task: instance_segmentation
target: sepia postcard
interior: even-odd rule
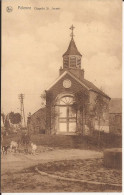
[[[1,193],[47,193],[70,192],[91,193],[95,192],[114,193],[122,192],[122,0],[2,0],[2,81],[1,130]]]

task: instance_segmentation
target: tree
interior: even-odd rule
[[[96,118],[97,117],[99,129],[98,141],[100,141],[100,132],[101,122],[103,119],[103,113],[106,112],[106,111],[108,107],[108,105],[105,99],[102,95],[98,94],[95,99],[95,102],[93,110],[95,114]]]
[[[76,93],[75,94],[74,98],[74,102],[72,106],[72,107],[76,112],[80,112],[80,124],[78,132],[79,130],[82,134],[83,133],[86,117],[86,115],[89,111],[89,94],[87,90],[83,90],[85,91],[79,91]]]
[[[21,139],[19,140],[21,144],[23,144],[27,146],[30,142],[31,138],[30,140],[30,135],[26,132],[24,132],[23,134],[22,132]]]
[[[46,107],[46,95],[45,91],[41,94],[40,98],[41,96],[41,106],[42,108]]]
[[[46,116],[42,118],[42,120],[49,130],[48,129],[48,133],[50,133],[55,124],[56,117],[58,116],[58,113],[55,108],[54,95],[53,93],[49,91],[46,91],[42,93],[40,97],[41,97],[42,102],[41,103],[42,108],[43,108],[47,109],[44,111],[46,111],[46,115],[50,117],[48,118],[51,120],[46,121]],[[46,104],[47,101],[47,106]]]
[[[9,113],[9,118],[11,123],[14,124],[19,124],[21,121],[21,117],[20,113],[16,113],[13,112]]]
[[[43,112],[46,113],[46,92],[45,91],[41,94],[40,98],[41,96],[41,108],[45,111]],[[44,114],[44,117],[42,117],[42,121],[45,127],[46,125],[46,115]],[[38,119],[37,119],[38,121],[40,120]],[[34,124],[34,126],[35,126],[35,125]]]
[[[8,131],[10,127],[10,123],[9,122],[8,116],[6,116],[4,126],[5,126],[5,130]]]
[[[53,128],[55,124],[55,121],[57,114],[55,110],[55,108],[54,95],[51,91],[47,91],[46,94],[46,100],[47,104],[46,109],[46,115],[50,117],[48,118],[51,120],[46,121],[46,124],[48,129],[48,133],[51,133],[51,131]]]

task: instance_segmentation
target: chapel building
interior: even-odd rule
[[[67,51],[63,55],[63,66],[59,70],[59,76],[57,80],[50,86],[46,90],[46,134],[54,134],[75,135],[80,134],[87,135],[91,134],[95,130],[100,130],[105,132],[109,132],[109,105],[110,97],[98,88],[91,82],[85,79],[84,70],[82,67],[82,54],[78,50],[75,43],[73,35],[73,26],[71,27],[72,31],[71,38]],[[104,109],[102,109],[102,115],[100,112],[100,118],[96,112],[97,108],[96,110],[97,99],[100,99],[101,97],[102,102],[105,102],[107,106],[103,105]]]

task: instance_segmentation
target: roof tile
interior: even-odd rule
[[[63,56],[68,55],[78,55],[82,56],[78,50],[75,43],[73,37],[70,42],[69,46],[67,50],[63,55]]]

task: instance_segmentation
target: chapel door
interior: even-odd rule
[[[76,131],[76,111],[75,113],[74,109],[72,109],[73,98],[71,97],[65,97],[63,98],[62,98],[60,102],[62,104],[59,107],[59,132],[62,133],[75,133]]]
[[[68,106],[68,132],[71,132],[69,133],[73,132],[73,134],[76,130],[76,113],[72,108],[71,106]]]
[[[59,109],[60,112],[59,117],[59,131],[64,133],[65,132],[69,131],[68,130],[67,123],[67,106],[60,106]]]

